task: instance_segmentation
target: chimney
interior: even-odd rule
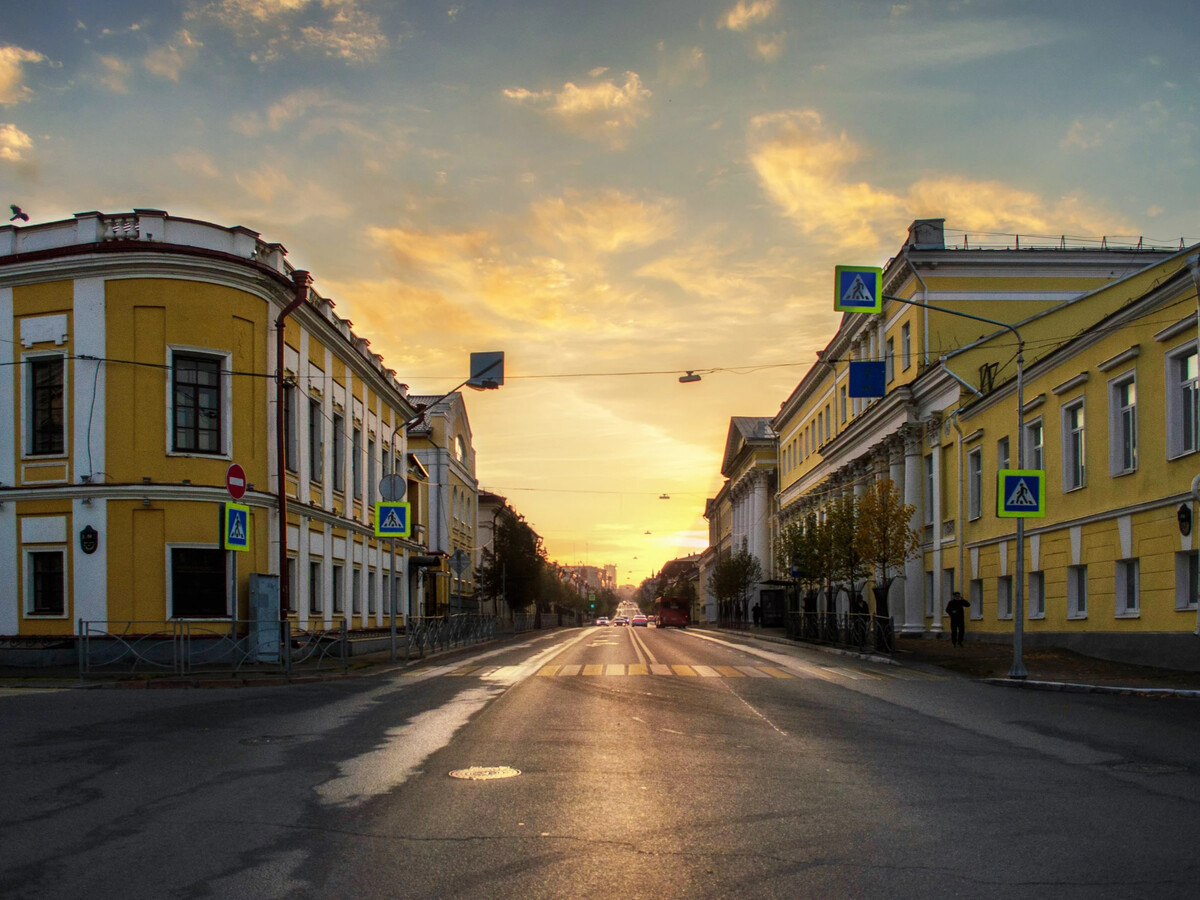
[[[910,226],[906,246],[916,250],[945,250],[944,233],[945,218],[937,219],[922,219],[914,220]]]

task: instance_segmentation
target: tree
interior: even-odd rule
[[[871,485],[858,501],[858,524],[855,532],[854,541],[858,554],[874,568],[875,581],[873,591],[876,602],[876,616],[890,618],[888,596],[892,584],[906,561],[917,556],[920,552],[921,534],[909,526],[915,511],[914,506],[904,504],[898,488],[891,480],[880,480]]]
[[[492,547],[483,551],[478,578],[480,592],[491,598],[505,598],[510,609],[524,609],[537,603],[539,611],[545,608],[543,573],[548,567],[541,539],[521,516],[506,505],[497,512],[494,525]]]
[[[826,520],[829,531],[831,580],[844,586],[853,612],[860,595],[861,587],[869,574],[869,563],[858,550],[856,536],[859,520],[858,506],[854,497],[849,494],[844,494],[833,500],[829,507]]]
[[[763,577],[762,568],[757,558],[746,550],[742,550],[718,561],[709,579],[708,588],[710,592],[718,600],[719,617],[723,624],[731,620],[742,622],[746,620],[747,602],[750,591]]]

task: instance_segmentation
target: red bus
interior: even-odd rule
[[[685,598],[660,597],[657,601],[657,627],[685,627],[690,624],[690,609],[691,601]]]

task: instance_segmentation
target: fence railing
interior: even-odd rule
[[[456,614],[446,616],[424,617],[408,617],[405,622],[404,634],[405,640],[405,658],[422,657],[428,652],[476,643],[494,638],[497,630],[496,617],[473,614]]]
[[[785,619],[785,629],[788,637],[794,640],[837,646],[892,655],[896,646],[892,618],[877,616],[871,613],[839,613],[815,611],[787,612]]]
[[[224,671],[235,673],[250,669],[289,672],[298,665],[310,669],[348,668],[349,644],[345,620],[328,629],[303,629],[293,622],[260,622],[241,620],[218,622],[200,622],[187,620],[106,622],[79,620],[78,663],[81,678],[105,673],[168,673],[181,676],[202,670],[207,672]]]

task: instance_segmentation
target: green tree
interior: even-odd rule
[[[536,605],[539,611],[545,608],[550,598],[542,598],[547,586],[543,575],[549,569],[541,539],[521,516],[510,508],[504,507],[496,514],[492,546],[483,551],[478,577],[480,591],[488,598],[504,598],[511,609],[520,610]]]
[[[718,602],[719,618],[723,625],[732,621],[745,622],[749,595],[755,585],[763,579],[762,567],[757,558],[746,550],[741,550],[718,561],[709,578],[708,589]]]
[[[892,585],[906,561],[917,556],[920,552],[921,534],[909,526],[915,511],[914,506],[904,504],[899,489],[891,480],[881,480],[870,486],[858,501],[858,522],[854,540],[858,554],[874,568],[873,594],[876,602],[876,616],[890,618],[888,596]]]

